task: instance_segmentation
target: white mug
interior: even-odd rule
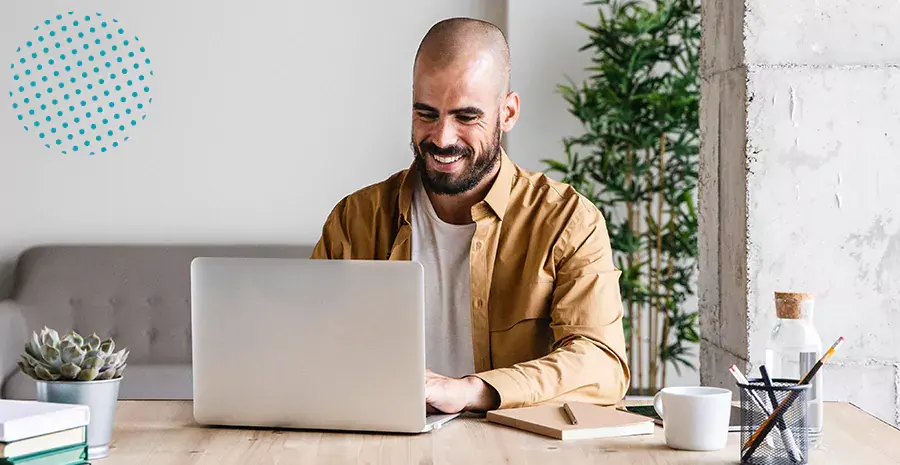
[[[654,408],[663,420],[666,443],[669,447],[676,449],[703,451],[719,450],[726,446],[731,412],[732,392],[727,388],[699,387],[667,387],[658,392],[654,398]]]

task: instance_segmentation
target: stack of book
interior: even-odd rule
[[[89,411],[88,406],[28,401],[4,400],[0,399],[0,465],[74,465],[87,463],[87,426],[89,422]]]

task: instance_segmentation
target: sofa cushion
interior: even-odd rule
[[[192,366],[187,364],[179,365],[133,365],[129,363],[126,369],[120,385],[119,400],[192,400]],[[16,371],[6,382],[2,387],[2,398],[22,400],[34,400],[36,396],[36,385],[35,381],[20,371]]]
[[[17,263],[13,299],[26,319],[28,332],[38,331],[45,325],[63,332],[74,329],[85,336],[95,332],[102,338],[113,337],[118,348],[126,347],[130,350],[129,365],[191,364],[190,263],[196,256],[308,258],[313,248],[306,246],[291,246],[93,245],[35,246],[24,252]]]

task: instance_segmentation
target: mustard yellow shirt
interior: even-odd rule
[[[516,166],[503,151],[500,170],[485,199],[470,209],[477,227],[470,248],[470,299],[475,374],[498,391],[503,409],[552,402],[579,401],[612,406],[624,397],[630,381],[622,322],[623,310],[618,283],[621,272],[614,267],[606,222],[597,208],[570,186]],[[328,216],[311,258],[322,259],[409,260],[411,255],[410,209],[416,168],[412,166],[383,181],[357,191],[342,199]]]

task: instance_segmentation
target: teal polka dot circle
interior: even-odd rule
[[[16,51],[15,57],[9,68],[10,74],[9,94],[15,121],[46,147],[63,153],[92,155],[108,152],[130,139],[129,132],[148,116],[146,112],[153,100],[151,95],[153,75],[152,60],[138,36],[130,35],[117,19],[104,17],[101,13],[81,14],[71,11],[45,20],[33,28],[32,34]],[[122,114],[128,115],[126,124],[122,124]]]

